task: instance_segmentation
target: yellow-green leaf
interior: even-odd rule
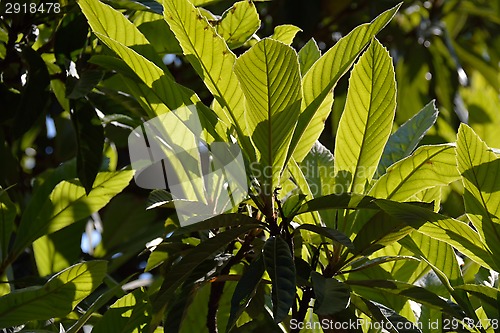
[[[300,109],[301,93],[299,66],[296,52],[291,47],[272,39],[264,39],[255,45],[238,59],[235,66],[235,72],[239,80],[245,96],[246,116],[249,133],[253,133],[251,138],[259,153],[258,159],[260,174],[259,180],[266,196],[271,196],[275,186],[279,185],[279,180],[292,134],[298,118]]]
[[[461,124],[458,134],[457,143],[457,154],[458,168],[461,174],[464,187],[464,198],[466,211],[467,215],[476,228],[482,239],[493,254],[493,258],[496,258],[498,265],[500,266],[500,220],[500,160],[478,136],[474,132],[471,128],[464,124]]]
[[[270,38],[281,42],[288,45],[291,45],[297,33],[302,31],[303,30],[293,25],[287,24],[283,25],[280,25],[275,27],[273,35]]]
[[[253,2],[249,1],[238,1],[230,8],[224,12],[220,20],[215,23],[216,31],[226,42],[231,49],[240,47],[253,36],[260,27],[260,20],[257,11]]]
[[[445,186],[454,181],[459,179],[459,175],[456,167],[454,146],[450,144],[441,144],[443,145],[423,146],[419,148],[410,156],[396,163],[387,169],[387,171],[374,185],[369,192],[370,196],[398,201],[404,201],[421,191],[436,186]]]
[[[398,5],[380,15],[370,23],[364,24],[359,26],[346,36],[341,39],[317,61],[314,64],[304,76],[303,83],[303,99],[301,109],[300,121],[294,133],[287,159],[293,155],[297,162],[301,162],[321,133],[324,127],[324,123],[331,109],[326,107],[323,103],[325,98],[330,95],[337,82],[347,71],[358,56],[374,37],[392,18],[401,5]]]
[[[343,190],[358,193],[364,193],[366,183],[371,181],[388,138],[390,134],[395,113],[396,101],[396,91],[395,76],[391,58],[388,51],[375,39],[354,67],[349,83],[349,89],[345,109],[340,121],[337,135],[334,155],[335,157],[334,163],[337,182],[343,185]]]

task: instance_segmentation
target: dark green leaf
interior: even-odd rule
[[[422,304],[442,311],[452,316],[459,318],[464,318],[464,313],[458,305],[450,301],[440,297],[427,289],[403,282],[387,280],[347,280],[345,283],[349,285],[354,291],[362,293],[363,289],[369,289],[376,290],[381,293],[386,293],[392,295],[398,295],[406,299],[409,299]]]
[[[303,224],[294,230],[307,230],[319,234],[335,241],[345,246],[350,250],[354,250],[354,246],[350,239],[346,235],[340,231],[335,229],[315,225],[307,224]]]
[[[263,249],[264,263],[272,283],[272,296],[274,321],[278,323],[282,321],[287,316],[289,311],[295,300],[295,266],[290,249],[286,241],[279,237],[273,236],[266,241]]]
[[[316,272],[312,272],[311,278],[312,278],[313,287],[316,299],[314,306],[314,313],[321,315],[331,315],[346,309],[349,305],[350,299],[350,287],[334,278],[326,278]]]
[[[182,227],[174,231],[174,235],[179,235],[184,234],[195,231],[199,231],[212,229],[216,229],[226,227],[231,227],[250,224],[257,224],[260,222],[254,218],[247,215],[235,213],[230,213],[228,214],[218,215],[210,218],[202,222]]]
[[[31,128],[37,120],[42,119],[45,107],[50,99],[48,89],[50,83],[49,74],[45,63],[39,54],[30,47],[24,47],[22,55],[28,64],[27,82],[21,94],[20,103],[15,114],[14,123],[14,136],[18,138]]]
[[[260,256],[253,261],[245,272],[244,272],[235,289],[231,301],[231,311],[227,326],[226,332],[229,332],[234,326],[237,320],[252,298],[265,270],[263,258],[264,257]]]
[[[304,203],[298,211],[297,214],[327,209],[348,209],[365,208],[374,209],[378,210],[377,206],[371,203],[374,198],[367,196],[351,193],[343,193],[341,194],[332,194],[313,199],[308,201]]]
[[[163,307],[171,298],[175,291],[188,276],[205,260],[216,254],[219,250],[241,235],[253,229],[262,227],[260,225],[254,224],[241,226],[221,233],[201,243],[187,254],[177,263],[170,269],[164,280],[160,290],[153,302],[153,310],[155,313],[160,312]]]
[[[99,121],[96,115],[95,110],[90,104],[86,103],[76,103],[77,106],[72,115],[73,122],[76,130],[78,147],[77,156],[77,171],[78,177],[85,189],[87,196],[92,189],[94,181],[98,173],[102,163],[103,150],[104,144],[104,130]]]
[[[68,98],[73,99],[80,99],[88,95],[96,86],[103,78],[104,72],[100,70],[83,70],[80,74],[79,78],[76,82],[71,92],[68,92]]]

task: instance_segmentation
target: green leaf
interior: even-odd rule
[[[340,78],[346,73],[358,56],[374,37],[392,18],[401,5],[397,5],[391,9],[381,14],[370,23],[359,26],[346,36],[341,39],[317,61],[314,64],[304,76],[303,81],[303,97],[300,119],[293,135],[293,137],[287,157],[287,161],[292,155],[299,163],[305,157],[314,143],[319,137],[324,127],[324,123],[331,110],[331,106],[330,101],[324,102],[328,95],[332,101],[331,92]]]
[[[434,124],[438,116],[438,111],[433,100],[428,104],[414,116],[403,124],[395,133],[391,135],[384,149],[382,157],[378,166],[377,173],[380,176],[384,174],[389,166],[402,159],[410,155],[427,132]]]
[[[157,314],[171,298],[175,291],[194,270],[205,260],[209,258],[222,248],[241,235],[253,229],[262,227],[257,224],[251,224],[230,229],[202,242],[188,253],[177,263],[169,271],[165,278],[158,294],[153,301],[153,309]]]
[[[454,247],[472,260],[488,268],[496,267],[490,253],[481,240],[479,236],[467,223],[442,215],[421,207],[404,203],[399,203],[382,200],[377,200],[375,203],[383,209],[383,210],[397,219],[411,226],[420,232],[430,237],[444,242]]]
[[[259,153],[259,180],[265,196],[271,196],[275,187],[279,184],[280,174],[284,166],[286,154],[295,125],[299,115],[301,93],[299,67],[296,53],[292,48],[272,39],[264,39],[255,45],[238,59],[234,69],[239,80],[246,99],[246,114],[249,133],[253,133],[252,140]]]
[[[296,289],[295,284],[295,266],[290,249],[286,241],[279,237],[273,236],[268,239],[264,245],[263,252],[265,268],[269,275],[272,283],[272,293],[273,313],[274,321],[278,323],[284,320],[293,304],[295,300],[295,293]]]
[[[312,272],[311,277],[314,291],[316,299],[314,305],[314,313],[321,315],[331,315],[340,312],[348,307],[350,300],[350,287],[334,278],[326,278],[316,272]]]
[[[464,187],[464,198],[466,211],[467,215],[477,230],[481,238],[492,253],[498,268],[500,265],[500,188],[498,180],[500,176],[500,160],[474,132],[471,128],[464,124],[459,127],[457,142],[457,156],[458,168],[462,176],[462,180]]]
[[[223,13],[221,19],[214,24],[217,32],[226,42],[229,48],[232,49],[240,47],[256,33],[260,26],[260,20],[254,3],[250,1],[238,1],[230,8]]]
[[[77,172],[79,180],[84,187],[87,195],[92,191],[94,181],[102,165],[104,142],[104,129],[100,123],[99,117],[97,118],[95,109],[87,102],[82,102],[77,104],[77,106],[72,114],[73,123],[75,128],[78,148],[77,155]]]
[[[237,77],[232,69],[237,58],[229,49],[224,40],[219,36],[214,28],[188,0],[173,0],[171,1],[162,1],[165,19],[178,40],[186,57],[215,98],[219,106],[213,108],[221,120],[228,124],[233,124],[245,151],[251,155],[251,147],[244,137],[247,133],[244,116],[243,93],[238,83]]]
[[[287,24],[284,25],[280,25],[275,27],[273,35],[269,37],[280,42],[281,42],[287,45],[291,45],[295,36],[297,33],[302,31],[303,30],[293,25]]]
[[[13,248],[13,252],[17,254],[34,241],[42,236],[59,230],[77,221],[89,216],[103,207],[109,202],[111,198],[122,191],[129,183],[133,175],[133,171],[121,171],[117,172],[103,172],[98,174],[94,183],[93,191],[87,196],[83,187],[78,181],[74,180],[60,182],[54,189],[35,218],[28,220],[26,214],[22,217],[15,242]]]
[[[395,201],[404,201],[425,189],[437,186],[445,186],[458,179],[459,175],[456,169],[455,154],[454,146],[450,144],[442,144],[444,145],[427,146],[423,146],[419,148],[410,156],[392,165],[382,177],[378,179],[368,194],[374,197],[394,200]]]
[[[337,182],[343,185],[342,191],[358,193],[364,193],[366,184],[370,182],[375,172],[387,140],[390,134],[395,112],[396,100],[396,90],[392,60],[387,50],[375,39],[367,50],[361,57],[358,63],[354,66],[349,83],[346,105],[340,121],[337,135],[334,155],[335,159],[334,163]]]
[[[247,306],[255,293],[257,287],[263,276],[265,270],[263,258],[264,257],[260,256],[253,261],[245,272],[244,272],[235,289],[231,301],[231,309],[226,331],[229,332],[233,327],[241,314]]]
[[[338,243],[343,245],[349,249],[354,251],[354,246],[350,239],[346,235],[340,231],[335,229],[315,225],[307,224],[303,224],[294,230],[294,232],[301,230],[307,230],[318,234],[328,238]]]
[[[314,38],[311,38],[298,52],[301,74],[303,77],[312,66],[321,56],[321,52]]]
[[[0,188],[0,252],[1,250],[0,257],[1,261],[5,260],[8,254],[8,249],[10,241],[11,236],[14,228],[14,221],[17,214],[15,205],[12,203],[6,190]]]
[[[98,287],[106,274],[107,263],[103,261],[92,261],[85,263],[77,264],[59,273],[51,278],[44,286],[28,288],[17,290],[0,298],[0,327],[7,327],[20,325],[33,320],[47,320],[52,318],[63,317],[70,313],[78,304]]]

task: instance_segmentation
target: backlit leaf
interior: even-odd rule
[[[259,153],[260,170],[261,176],[259,180],[266,196],[270,196],[275,186],[279,185],[279,178],[284,165],[289,143],[299,115],[301,94],[299,66],[296,52],[291,47],[272,39],[264,39],[256,44],[236,61],[235,70],[246,99],[246,115],[249,133],[253,133],[252,140]]]
[[[221,19],[216,22],[216,31],[226,42],[230,49],[237,48],[243,45],[246,41],[250,39],[255,32],[260,28],[260,20],[257,11],[253,2],[249,1],[238,1],[230,8],[223,13]]]
[[[375,39],[354,67],[349,82],[349,89],[345,109],[341,118],[337,135],[334,155],[335,159],[334,164],[338,183],[343,185],[343,191],[351,191],[355,193],[364,193],[366,182],[370,182],[375,172],[387,140],[390,134],[395,112],[396,100],[396,94],[394,74],[394,70],[389,52]]]
[[[364,24],[359,26],[346,36],[341,39],[317,61],[314,64],[304,76],[303,81],[303,94],[304,98],[302,102],[300,119],[294,133],[287,159],[292,155],[299,163],[305,157],[314,143],[318,138],[324,127],[324,123],[331,110],[331,104],[329,108],[323,104],[326,97],[330,95],[332,90],[338,81],[348,70],[352,65],[357,57],[370,42],[377,33],[392,19],[399,7],[399,5],[381,14],[370,23]]]

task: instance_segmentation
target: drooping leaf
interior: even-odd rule
[[[226,214],[218,215],[210,218],[202,222],[182,227],[175,230],[174,233],[176,235],[185,234],[196,231],[200,231],[204,230],[215,229],[226,227],[230,227],[242,225],[247,224],[258,224],[259,220],[256,219],[247,215],[235,213],[228,213]]]
[[[350,239],[346,235],[340,231],[331,228],[308,224],[303,224],[296,228],[294,232],[301,230],[307,230],[319,234],[343,245],[349,249],[354,251],[354,246]]]
[[[94,181],[102,164],[104,141],[104,129],[96,115],[95,110],[89,103],[84,102],[75,104],[78,105],[73,112],[72,117],[73,123],[75,127],[78,147],[77,156],[77,176],[84,187],[87,195],[92,191]]]
[[[275,27],[273,35],[269,37],[280,42],[281,42],[287,45],[291,45],[295,36],[297,33],[302,31],[303,30],[293,25],[287,24],[284,25],[280,25]]]
[[[105,206],[110,200],[114,196],[122,191],[129,183],[133,175],[133,171],[121,171],[117,172],[103,172],[98,174],[94,183],[93,191],[87,196],[83,187],[78,181],[74,180],[60,182],[54,189],[43,205],[35,218],[29,220],[24,214],[21,221],[13,248],[13,253],[19,253],[32,242],[44,235],[54,232],[88,216]]]
[[[438,116],[438,111],[435,106],[435,102],[431,101],[421,110],[414,116],[403,124],[395,133],[391,135],[384,149],[384,151],[377,170],[377,175],[380,176],[384,174],[389,166],[402,159],[410,155],[427,132],[434,124]]]
[[[226,42],[229,48],[232,49],[240,47],[254,35],[260,26],[260,20],[257,11],[253,2],[244,1],[237,2],[230,8],[223,13],[221,19],[215,23],[216,31]]]
[[[311,38],[298,52],[301,74],[303,77],[312,66],[321,56],[321,52],[314,38]]]
[[[30,47],[25,46],[22,51],[22,56],[27,63],[28,67],[26,82],[21,93],[21,97],[15,113],[13,128],[13,134],[17,139],[24,134],[38,121],[43,117],[45,107],[50,99],[48,87],[50,83],[49,73],[46,65],[41,56],[34,50]]]
[[[350,298],[350,289],[348,286],[334,278],[326,278],[316,272],[312,272],[311,277],[316,300],[314,304],[314,313],[321,315],[331,315],[339,312],[345,309],[349,306]]]
[[[177,263],[176,263],[165,277],[161,288],[157,295],[153,301],[153,312],[158,313],[168,301],[175,291],[188,276],[204,261],[236,238],[252,229],[261,227],[260,225],[252,224],[230,229],[202,242],[188,253]]]
[[[457,141],[457,156],[458,168],[462,176],[462,180],[464,187],[464,198],[466,211],[467,215],[477,230],[482,239],[490,250],[498,266],[500,266],[500,181],[500,160],[474,132],[471,128],[464,124],[462,124],[459,129]]]
[[[263,249],[263,255],[265,267],[270,277],[272,284],[272,293],[273,313],[274,321],[278,323],[282,321],[287,315],[295,300],[295,267],[291,252],[289,247],[285,240],[280,237],[272,236],[266,242]]]
[[[292,48],[272,39],[264,39],[256,44],[236,61],[235,72],[239,80],[246,99],[246,116],[249,133],[252,133],[252,140],[259,153],[259,173],[258,177],[265,196],[271,196],[275,186],[279,185],[279,178],[284,165],[289,143],[299,114],[301,95],[299,67],[296,53]]]
[[[74,309],[76,305],[80,302],[99,286],[106,274],[107,263],[103,261],[95,261],[74,265],[52,277],[44,286],[21,289],[6,295],[0,298],[0,326],[7,327],[24,324],[29,321],[36,320],[46,320],[56,317],[64,317]]]
[[[408,199],[412,196],[425,189],[440,185],[443,186],[447,185],[459,178],[454,158],[455,154],[454,146],[450,144],[442,144],[444,145],[427,146],[423,146],[419,148],[410,156],[402,160],[391,166],[383,176],[379,178],[369,192],[369,195],[380,198],[389,199],[396,201],[403,201]]]
[[[231,301],[231,309],[226,331],[227,332],[233,328],[238,318],[247,306],[253,296],[265,270],[263,258],[261,255],[253,261],[244,273],[235,288]]]
[[[367,208],[378,210],[378,207],[371,202],[375,199],[373,197],[361,195],[353,193],[343,193],[341,194],[332,194],[319,197],[308,201],[304,203],[298,211],[297,214],[301,214],[307,212],[329,209],[344,209]]]
[[[399,5],[381,14],[370,23],[359,26],[346,36],[341,39],[317,61],[311,67],[304,76],[303,81],[303,94],[304,98],[302,102],[300,119],[294,132],[289,151],[287,157],[287,161],[292,155],[299,163],[305,157],[314,143],[318,138],[324,127],[324,122],[331,110],[331,104],[324,102],[326,97],[331,95],[331,91],[339,80],[347,71],[358,56],[378,32],[392,19],[399,7]]]
[[[334,154],[335,158],[334,163],[337,183],[344,185],[342,191],[351,191],[355,193],[364,193],[366,182],[370,182],[374,174],[385,145],[390,134],[395,112],[396,94],[394,74],[394,70],[390,56],[387,50],[375,39],[354,67],[349,82],[350,86],[348,92],[346,105],[339,124]]]

